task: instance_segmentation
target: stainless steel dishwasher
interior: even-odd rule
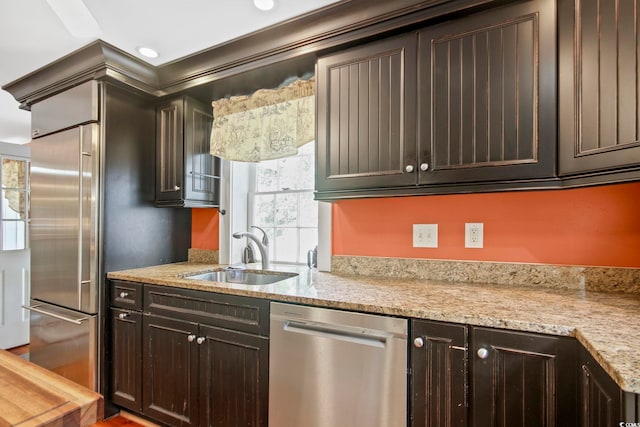
[[[397,318],[272,302],[271,307],[270,334],[269,397],[269,427],[406,427],[407,409],[407,320]]]

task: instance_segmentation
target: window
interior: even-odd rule
[[[28,180],[30,163],[29,161],[10,158],[6,157],[0,157],[1,161],[0,163],[1,173],[0,175],[2,203],[0,205],[0,234],[2,245],[1,250],[19,250],[26,249],[28,240],[27,231],[28,215],[29,185]]]
[[[293,263],[306,263],[307,252],[318,245],[318,204],[313,198],[315,170],[315,143],[312,141],[299,148],[299,155],[257,163],[253,169],[254,178],[250,180],[249,187],[248,214],[249,224],[259,226],[266,231],[270,241],[270,257],[272,262]]]

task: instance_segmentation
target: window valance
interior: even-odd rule
[[[275,89],[261,89],[248,96],[238,96],[222,99],[212,102],[214,119],[211,136],[210,150],[211,154],[229,160],[251,162],[281,158],[297,154],[297,148],[315,139],[315,76],[307,80],[297,80],[285,86]]]

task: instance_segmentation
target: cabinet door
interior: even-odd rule
[[[114,309],[110,310],[111,318],[111,399],[114,404],[135,411],[140,411],[142,407],[142,317],[140,313],[127,310]]]
[[[185,426],[198,425],[198,346],[196,342],[197,335],[197,323],[176,320],[150,315],[143,315],[144,335],[143,364],[144,392],[143,401],[144,405],[143,413],[154,419],[172,426]]]
[[[575,362],[577,355],[576,341],[569,338],[482,328],[471,328],[471,347],[473,352],[472,375],[472,423],[473,427],[492,426],[577,426],[577,414]]]
[[[416,34],[411,34],[378,41],[320,58],[317,65],[317,154],[316,187],[317,191],[330,190],[359,189],[408,185],[416,185],[416,173],[405,173],[406,164],[415,165],[416,139]]]
[[[419,141],[420,183],[425,184],[528,179],[553,176],[555,172],[556,146],[556,90],[555,3],[551,1],[537,0],[508,5],[424,29],[419,34],[419,75],[420,125]]]
[[[201,425],[224,427],[231,426],[266,427],[268,422],[268,338],[219,328],[200,326],[200,338],[206,338],[200,347],[200,367]]]
[[[627,419],[623,408],[624,400],[622,391],[609,375],[604,371],[587,351],[586,349],[581,348],[579,380],[580,384],[579,396],[580,394],[581,421],[580,425],[584,427],[597,427],[614,426],[619,425],[621,421],[631,422],[637,421],[634,419]]]
[[[220,169],[220,159],[211,155],[209,151],[211,131],[213,119],[212,108],[191,98],[186,98],[184,112],[184,157],[185,163],[184,174],[184,199],[191,201],[206,202],[217,205],[219,204]]]
[[[559,167],[562,175],[616,168],[640,164],[640,83],[638,79],[638,66],[640,62],[640,46],[637,27],[640,13],[634,1],[559,0],[558,5],[559,19],[560,121],[560,152]]]
[[[183,120],[184,108],[182,99],[177,99],[157,107],[156,161],[156,201],[178,200],[182,198],[183,174],[183,163],[184,159],[183,146]]]
[[[411,427],[440,427],[467,426],[467,368],[466,363],[467,357],[467,326],[420,320],[413,320],[411,324],[413,344],[411,351]]]

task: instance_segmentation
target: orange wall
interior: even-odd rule
[[[577,189],[454,195],[382,198],[340,201],[333,205],[333,255],[381,256],[457,260],[472,260],[577,265],[640,267],[640,182]],[[412,224],[438,223],[439,248],[412,248]],[[484,249],[464,249],[464,226],[465,222],[484,222]]]
[[[192,208],[192,248],[197,249],[202,249],[219,250],[219,213],[217,209],[201,208]]]

